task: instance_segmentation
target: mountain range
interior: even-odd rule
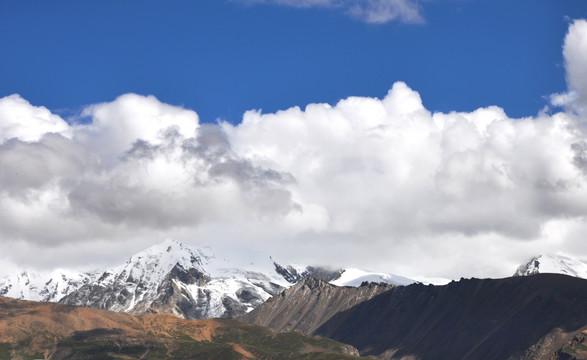
[[[400,285],[410,284],[415,281],[400,276],[382,273],[374,273],[356,269],[332,270],[322,266],[281,265],[265,254],[250,251],[240,252],[239,257],[230,256],[217,250],[186,245],[173,239],[168,239],[134,255],[121,265],[104,271],[81,273],[57,271],[44,276],[33,272],[17,271],[0,279],[0,295],[27,300],[55,302],[135,314],[168,314],[188,319],[221,318],[235,318],[250,311],[274,295],[309,275],[341,285],[355,285],[367,279]]]
[[[107,270],[84,273],[56,271],[46,275],[24,271],[16,271],[0,279],[0,296],[43,301],[38,303],[0,298],[0,358],[90,359],[94,353],[100,358],[124,359],[145,358],[227,358],[244,359],[281,357],[315,359],[351,358],[356,355],[398,360],[429,359],[467,359],[550,360],[587,359],[587,282],[586,263],[561,256],[537,256],[519,267],[513,277],[502,279],[463,279],[440,286],[422,284],[401,276],[352,268],[338,270],[320,266],[282,265],[266,254],[243,250],[235,257],[214,249],[189,246],[175,240],[166,240],[130,257],[125,263]],[[191,319],[217,318],[206,322],[191,322],[178,318]],[[240,322],[219,318],[236,318]]]

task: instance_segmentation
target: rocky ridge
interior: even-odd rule
[[[277,331],[299,331],[306,334],[312,334],[323,324],[339,312],[347,310],[358,304],[393,288],[395,286],[383,283],[364,283],[358,287],[339,287],[312,276],[308,276],[293,286],[270,298],[263,304],[240,318],[244,322],[268,327]]]

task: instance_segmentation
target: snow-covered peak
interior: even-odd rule
[[[202,255],[198,248],[186,245],[174,239],[167,239],[164,241],[154,245],[132,256],[122,265],[105,272],[99,279],[100,285],[105,286],[113,282],[122,278],[131,282],[136,283],[140,282],[146,285],[158,286],[174,267],[178,265],[184,269],[196,268],[200,273],[206,273],[203,267]]]
[[[331,281],[330,283],[337,286],[359,286],[365,281],[369,282],[384,283],[403,286],[411,284],[415,282],[414,280],[397,275],[384,273],[372,272],[367,271],[355,268],[348,268],[342,272],[341,276],[335,280]]]
[[[513,276],[526,276],[541,273],[554,273],[563,274],[576,277],[585,278],[587,279],[587,263],[567,257],[558,255],[541,255],[533,258],[525,264],[521,265]]]
[[[161,265],[167,264],[173,266],[178,263],[187,265],[191,265],[192,260],[200,258],[201,254],[198,248],[193,246],[187,245],[177,240],[169,238],[160,243],[154,245],[132,256],[129,260],[129,262],[141,262],[157,260]]]

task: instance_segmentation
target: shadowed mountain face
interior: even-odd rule
[[[308,279],[274,297],[244,317],[245,321],[270,327],[277,330],[299,330],[307,334],[320,335],[353,345],[364,355],[375,355],[384,359],[573,359],[587,359],[587,344],[583,330],[587,330],[587,280],[554,274],[539,274],[534,276],[499,279],[477,279],[463,280],[443,286],[428,286],[417,284],[401,287],[391,287],[372,296],[356,296],[353,306],[340,306],[343,299],[353,298],[349,288],[338,288],[315,279]],[[364,286],[354,291],[367,290],[370,286]]]
[[[0,359],[73,359],[77,360],[92,359],[100,360],[109,359],[273,359],[281,358],[300,359],[354,359],[358,352],[353,347],[327,339],[313,339],[298,333],[277,334],[265,328],[245,324],[232,320],[224,319],[186,320],[167,315],[133,315],[66,305],[25,301],[0,297]]]
[[[564,347],[587,326],[587,280],[562,275],[540,274],[532,277],[481,280],[477,279],[463,280],[439,287],[418,285],[396,288],[337,315],[322,325],[315,333],[354,345],[364,354],[386,354],[388,358],[399,359],[413,357],[426,359],[556,359],[555,353],[560,352],[563,360]],[[570,354],[574,349],[566,348]],[[577,358],[586,358],[579,354]]]

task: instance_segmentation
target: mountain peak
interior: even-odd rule
[[[306,287],[312,290],[318,289],[322,289],[326,287],[331,287],[332,285],[327,282],[320,279],[314,276],[310,275],[302,279],[299,283],[302,287]],[[293,285],[296,286],[298,285]]]
[[[202,254],[198,248],[186,245],[178,240],[168,238],[162,242],[154,245],[132,256],[123,267],[142,268],[149,270],[155,270],[157,268],[155,272],[164,275],[175,266],[179,265],[185,268],[196,267],[202,270]]]
[[[172,238],[168,238],[163,241],[159,243],[153,245],[145,250],[141,251],[141,253],[146,252],[158,253],[169,252],[178,252],[184,251],[190,247],[186,245],[180,241]]]
[[[541,273],[556,273],[583,278],[587,278],[587,263],[583,262],[579,260],[559,255],[540,255],[532,258],[526,263],[519,266],[514,276],[526,276]]]

